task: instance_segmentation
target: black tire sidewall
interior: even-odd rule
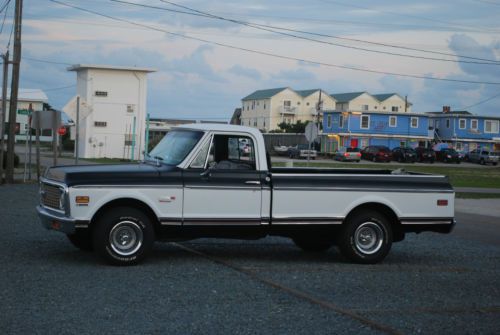
[[[348,219],[338,241],[339,248],[343,256],[356,263],[369,264],[377,263],[383,260],[389,252],[392,246],[393,236],[392,230],[388,220],[380,213],[372,211],[367,211],[355,214],[350,218]],[[368,222],[372,222],[378,225],[383,230],[384,238],[381,248],[375,254],[365,254],[358,250],[355,245],[354,236],[356,229],[362,224]]]
[[[107,262],[114,265],[133,265],[139,263],[150,251],[154,242],[155,237],[153,225],[148,217],[140,210],[133,208],[128,208],[123,207],[109,210],[98,220],[94,230],[93,239],[94,247],[97,254]],[[126,256],[117,254],[111,247],[109,240],[109,236],[111,231],[118,223],[123,221],[130,221],[136,223],[142,230],[143,239],[141,247],[133,254]]]

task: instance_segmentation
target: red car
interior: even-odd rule
[[[361,153],[363,159],[370,160],[374,162],[390,162],[392,159],[392,154],[389,148],[385,146],[380,146],[376,145],[378,146],[368,146],[363,149]]]

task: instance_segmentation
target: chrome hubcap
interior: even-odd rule
[[[143,242],[143,235],[142,230],[139,225],[134,222],[130,221],[121,221],[114,226],[110,233],[109,238],[110,245],[112,249],[116,253],[121,256],[128,256],[135,253],[141,246]]]
[[[365,222],[358,227],[355,232],[354,237],[355,242],[355,246],[357,250],[364,254],[373,254],[380,250],[382,246],[384,239],[384,233],[381,227],[377,224],[373,222]]]

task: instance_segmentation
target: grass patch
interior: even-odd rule
[[[448,176],[453,187],[469,187],[492,188],[500,188],[500,168],[496,167],[464,167],[455,165],[451,166],[425,166],[417,164],[388,164],[384,163],[376,164],[343,163],[325,162],[310,162],[308,167],[330,168],[356,168],[379,169],[396,169],[403,168],[408,171],[444,175]],[[294,167],[307,167],[307,162],[294,162]],[[277,162],[272,165],[278,167],[283,167],[287,164],[283,162]]]
[[[500,193],[470,193],[458,192],[455,194],[456,198],[465,199],[496,199],[496,198],[500,199]]]

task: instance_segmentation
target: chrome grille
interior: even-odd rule
[[[60,188],[56,186],[48,184],[43,183],[41,187],[41,201],[44,206],[56,209],[61,209],[60,206],[60,199],[63,192],[64,191]]]

